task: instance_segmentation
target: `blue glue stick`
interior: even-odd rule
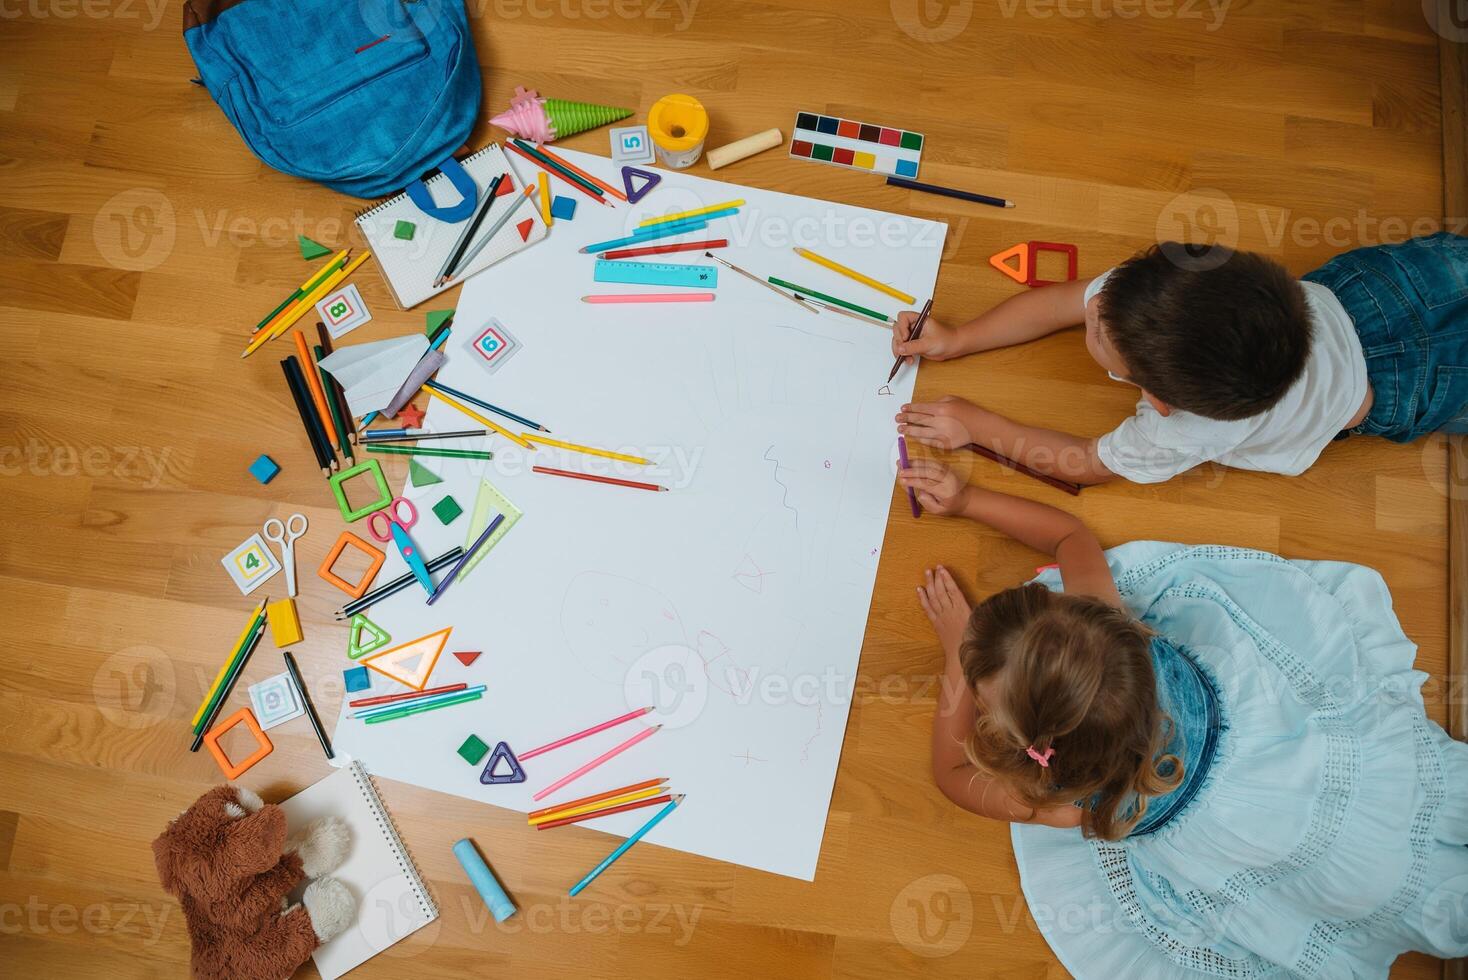
[[[465,838],[455,843],[452,849],[455,856],[465,871],[473,885],[497,922],[502,922],[515,914],[517,909],[477,850],[472,840]]]

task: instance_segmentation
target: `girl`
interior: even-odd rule
[[[1380,575],[1359,565],[1298,561],[1241,549],[1137,542],[1106,552],[1079,520],[1051,507],[968,486],[937,462],[916,459],[900,476],[929,512],[980,520],[1055,558],[1058,569],[971,608],[946,569],[931,570],[918,594],[946,653],[946,680],[932,734],[934,773],[942,792],[964,809],[1012,823],[1012,841],[1029,909],[1064,967],[1080,978],[1385,977],[1392,959],[1407,949],[1448,957],[1468,955],[1468,751],[1426,718],[1420,688],[1427,675],[1412,669],[1415,647],[1401,632]]]

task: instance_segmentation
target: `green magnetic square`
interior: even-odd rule
[[[401,220],[397,220],[394,229],[394,237],[401,240],[410,241],[413,239],[416,231],[416,225],[412,222]]]
[[[456,752],[471,765],[477,765],[488,752],[489,746],[475,735],[470,735]]]
[[[814,144],[811,155],[813,159],[826,162],[831,162],[833,155],[833,147],[819,144]]]
[[[391,490],[377,460],[370,459],[344,470],[328,479],[331,489],[344,520],[351,523],[387,506],[392,500]],[[378,499],[359,509],[353,510],[347,498],[343,485],[346,480],[364,473],[371,473],[375,482]]]
[[[449,525],[462,513],[462,509],[455,499],[450,495],[446,495],[431,508],[442,524]]]
[[[900,144],[901,148],[906,149],[921,150],[923,142],[923,138],[921,134],[910,132],[903,132]]]

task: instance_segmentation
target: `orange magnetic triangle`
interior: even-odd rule
[[[534,220],[527,218],[516,225],[523,241],[528,241],[528,237],[534,226]]]
[[[363,659],[360,663],[414,690],[423,690],[447,640],[452,627],[446,627],[441,630]],[[417,665],[410,672],[403,664],[417,657]]]
[[[482,651],[456,651],[453,655],[465,666],[471,665],[480,655]]]
[[[989,261],[992,267],[1019,283],[1025,284],[1029,278],[1029,265],[1030,251],[1028,242],[1023,242],[990,257]],[[1012,258],[1016,259],[1018,264],[1017,268],[1009,266],[1008,260]]]

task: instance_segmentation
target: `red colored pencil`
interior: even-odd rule
[[[624,804],[557,820],[549,821],[534,825],[540,830],[563,826],[608,816],[618,813],[670,802],[672,798],[671,794],[656,797]]]
[[[649,246],[620,249],[604,253],[599,257],[605,260],[620,259],[642,256],[727,247],[728,243],[727,239],[720,239],[700,242],[688,242],[654,246]]]
[[[387,703],[461,690],[467,687],[466,682],[462,682],[434,688],[426,689],[422,691],[411,691],[394,694],[368,697],[350,701],[348,706],[357,707],[362,707]]]
[[[1038,471],[993,450],[978,444],[970,443],[965,448],[981,456],[1039,481],[1074,496],[1078,496],[1083,488],[1079,484],[1066,481]]]
[[[550,475],[555,475],[569,478],[653,491],[666,492],[667,488],[654,484],[640,482],[563,470],[549,467],[532,466],[533,472]]]
[[[585,195],[611,208],[611,203],[605,200],[604,192],[587,182],[591,189],[578,183],[564,172],[554,168],[558,165],[548,165],[516,145],[511,140],[506,140],[502,147],[522,157],[537,168],[561,180]]]
[[[627,195],[608,183],[576,166],[553,152],[543,144],[538,144],[536,148],[544,156],[580,177],[596,185],[606,192],[627,203]]]
[[[659,777],[623,787],[596,794],[533,811],[527,814],[527,819],[533,819],[553,813],[571,809],[591,803],[624,795],[655,786],[659,786],[668,781],[666,777]]]

